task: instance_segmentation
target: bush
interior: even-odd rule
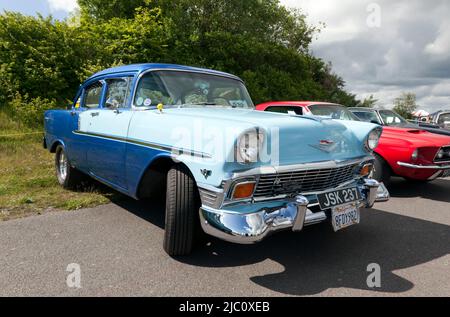
[[[38,128],[42,126],[43,122],[44,112],[48,110],[53,109],[57,107],[57,102],[54,100],[50,100],[45,98],[39,97],[33,98],[29,98],[28,95],[23,96],[18,93],[17,92],[7,106],[8,111],[13,119],[24,124],[25,126],[33,128]]]

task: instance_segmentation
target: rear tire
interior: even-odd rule
[[[63,188],[68,189],[74,189],[81,185],[84,178],[84,174],[72,167],[67,157],[64,147],[61,145],[59,145],[56,150],[55,159],[55,166],[57,178],[59,183]]]
[[[390,167],[386,161],[379,155],[375,153],[374,152],[375,160],[373,174],[373,178],[378,181],[384,183],[387,187],[390,183],[391,175],[391,171]]]
[[[199,224],[198,213],[200,205],[199,202],[198,190],[194,180],[187,168],[181,165],[177,165],[170,169],[167,176],[166,209],[165,226],[164,249],[170,256],[181,256],[190,254],[194,246],[196,234]]]

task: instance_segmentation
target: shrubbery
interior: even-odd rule
[[[34,128],[42,126],[44,118],[43,114],[47,110],[55,108],[58,106],[55,100],[50,100],[46,98],[41,97],[29,98],[28,95],[22,96],[17,92],[12,99],[8,104],[8,111],[12,118],[30,128]]]
[[[9,12],[0,15],[0,108],[9,108],[16,118],[31,126],[39,126],[42,122],[42,112],[48,108],[57,107],[63,108],[76,92],[80,83],[94,72],[114,65],[147,62],[165,62],[212,68],[233,73],[244,79],[255,102],[292,99],[314,99],[353,105],[357,103],[354,96],[345,92],[343,80],[333,73],[330,66],[323,61],[309,54],[309,45],[319,28],[307,25],[301,12],[287,10],[275,0],[142,0],[124,1],[80,0],[81,14],[66,21],[57,21],[39,16],[31,17]]]

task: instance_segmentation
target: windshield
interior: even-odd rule
[[[409,125],[408,121],[396,113],[390,110],[380,110],[379,113],[384,123],[384,125],[389,126],[402,126]]]
[[[450,113],[443,113],[439,116],[438,123],[438,124],[450,127]]]
[[[238,80],[221,76],[202,73],[178,71],[154,71],[143,76],[138,85],[134,101],[135,107],[153,107],[162,104],[168,106],[217,106],[239,108],[254,108],[254,105],[244,84]]]
[[[308,107],[312,114],[315,116],[331,119],[343,120],[360,121],[356,116],[351,113],[348,109],[343,106],[337,105],[312,105]]]
[[[374,111],[356,110],[352,110],[351,112],[355,115],[361,120],[367,122],[376,123],[381,125],[381,123],[377,115]]]

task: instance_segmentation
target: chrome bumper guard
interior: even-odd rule
[[[328,220],[324,211],[314,213],[308,208],[309,202],[305,196],[300,195],[288,201],[287,201],[280,207],[270,209],[266,208],[253,213],[241,213],[224,210],[219,210],[208,207],[204,207],[200,208],[200,219],[203,230],[208,234],[229,242],[244,244],[253,244],[261,241],[270,234],[285,229],[290,229],[295,232],[302,231],[305,226],[316,224]],[[362,185],[358,185],[365,199],[358,202],[359,207],[371,208],[376,201],[385,201],[389,199],[389,194],[382,183],[382,190],[379,191],[380,185],[377,181],[370,179],[366,179]]]

